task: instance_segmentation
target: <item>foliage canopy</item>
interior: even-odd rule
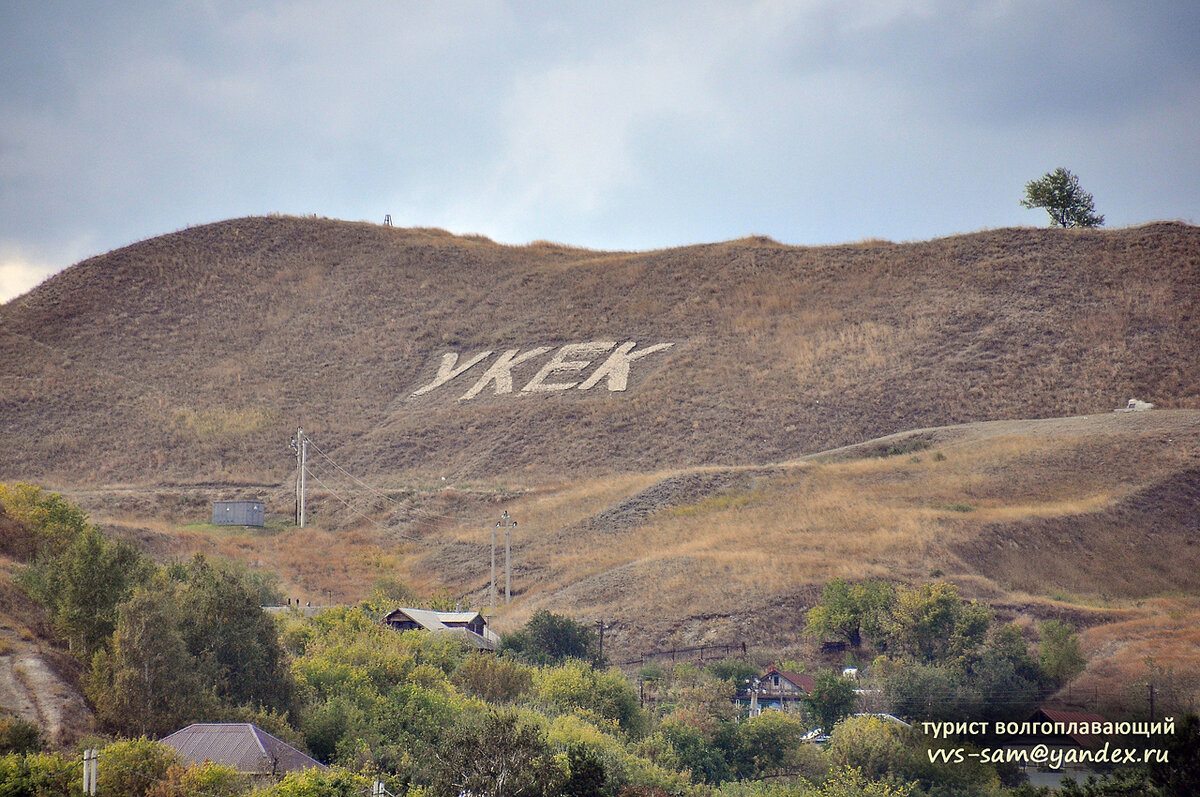
[[[1020,203],[1027,208],[1044,208],[1051,217],[1051,226],[1070,227],[1098,227],[1104,224],[1104,216],[1095,214],[1093,196],[1081,188],[1077,176],[1066,169],[1060,167],[1038,179],[1027,183],[1025,197]]]

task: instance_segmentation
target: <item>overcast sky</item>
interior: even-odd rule
[[[0,302],[25,291],[50,274],[93,254],[185,227],[237,216],[283,213],[438,227],[516,244],[541,239],[604,249],[648,249],[762,234],[790,244],[838,243],[871,238],[911,241],[1004,226],[1044,226],[1048,215],[1019,207],[1025,183],[1061,165],[1075,172],[1112,228],[1163,219],[1200,219],[1200,2],[849,0],[517,3],[398,0],[383,2],[73,2],[0,0]]]

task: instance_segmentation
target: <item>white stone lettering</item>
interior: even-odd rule
[[[571,344],[563,346],[522,389],[521,393],[546,392],[568,390],[577,385],[579,381],[546,383],[545,379],[552,374],[579,372],[588,366],[595,357],[608,351],[618,344],[614,341],[601,341],[578,344]],[[567,359],[571,357],[585,357],[588,359]]]
[[[444,354],[435,380],[429,384],[413,392],[410,397],[415,397],[425,394],[450,381],[493,353],[490,351],[484,351],[467,361],[461,366],[455,367],[459,354],[454,352]]]
[[[490,383],[495,381],[495,395],[512,393],[512,380],[511,369],[527,360],[550,351],[550,347],[538,347],[518,356],[519,349],[507,350],[459,400],[469,400],[475,397]]]
[[[622,392],[627,390],[631,364],[649,355],[673,347],[675,343],[658,343],[634,352],[636,341],[628,341],[619,345],[614,341],[593,341],[562,345],[520,390],[519,395],[566,391],[571,389],[588,390],[604,381],[608,391]],[[510,349],[503,352],[458,400],[472,400],[493,384],[495,395],[513,394],[513,369],[552,350],[549,346],[538,346],[523,353],[518,349]],[[488,350],[469,356],[453,352],[443,354],[434,379],[410,393],[410,398],[420,397],[446,385],[491,356],[495,352]],[[582,383],[577,379],[599,356],[608,353],[607,357]]]
[[[577,387],[581,390],[587,390],[595,386],[603,378],[607,377],[607,387],[610,392],[626,391],[629,372],[631,363],[652,353],[666,349],[674,345],[673,343],[662,343],[649,346],[635,353],[631,353],[632,349],[636,346],[636,342],[630,341],[623,344],[615,351],[609,357],[588,379]]]

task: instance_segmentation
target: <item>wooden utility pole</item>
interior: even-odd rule
[[[308,440],[303,431],[302,427],[298,427],[296,435],[290,442],[290,446],[297,456],[297,470],[295,510],[295,521],[302,529],[305,525],[306,471]]]
[[[502,526],[505,530],[505,602],[507,604],[511,602],[511,530],[517,526],[517,521],[510,521],[509,513],[505,510],[502,514],[501,519],[496,525],[497,529]],[[494,536],[493,538],[493,584],[494,582]]]

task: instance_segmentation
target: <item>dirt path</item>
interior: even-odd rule
[[[0,708],[39,725],[53,742],[63,742],[91,729],[93,722],[91,711],[78,691],[56,674],[38,654],[26,651],[0,656]]]

